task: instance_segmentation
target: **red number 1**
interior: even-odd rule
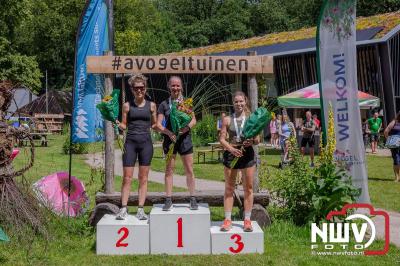
[[[235,239],[237,240],[233,243],[237,244],[237,248],[235,249],[232,247],[229,248],[229,251],[236,254],[236,253],[240,253],[243,249],[244,247],[244,243],[240,241],[242,240],[241,236],[237,234],[233,234],[230,238],[233,240]]]
[[[180,218],[177,220],[178,228],[178,240],[177,247],[181,248],[183,247],[182,234],[182,218]]]
[[[118,234],[123,233],[122,237],[116,242],[116,247],[127,247],[128,245],[128,243],[122,243],[122,241],[123,241],[127,238],[129,234],[129,230],[125,227],[123,227],[118,230]]]

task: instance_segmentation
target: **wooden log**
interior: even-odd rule
[[[195,194],[198,201],[202,203],[207,203],[211,206],[223,206],[224,191],[202,191]],[[120,192],[116,192],[107,194],[106,193],[98,192],[96,195],[96,204],[104,203],[106,202],[114,204],[120,206],[121,197]],[[154,204],[163,204],[166,196],[164,192],[148,192],[144,206],[151,206]],[[254,193],[254,204],[259,204],[262,206],[268,206],[270,197],[268,192],[261,192],[257,193]],[[177,192],[172,194],[172,201],[175,203],[182,203],[189,202],[190,196],[188,192]],[[128,205],[133,206],[138,206],[138,193],[134,192],[131,192],[128,199]],[[243,203],[244,194],[243,191],[239,191],[239,195]]]

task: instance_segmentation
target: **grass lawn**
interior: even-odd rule
[[[15,241],[6,244],[0,242],[0,265],[115,265],[129,264],[140,265],[379,265],[394,265],[400,261],[400,250],[392,246],[388,255],[375,257],[353,256],[319,256],[311,255],[310,248],[310,233],[308,227],[297,227],[290,223],[282,221],[276,221],[269,227],[265,229],[265,253],[261,255],[240,255],[236,256],[224,255],[184,256],[151,255],[141,256],[95,256],[95,230],[87,225],[88,215],[75,219],[70,219],[55,217],[49,217],[49,230],[51,234],[51,240],[47,242],[36,235],[29,248]],[[369,157],[368,165],[374,165],[374,171],[369,171],[371,179],[370,188],[373,201],[376,205],[393,209],[397,208],[395,194],[400,188],[389,181],[391,177],[391,163],[389,158],[380,158]],[[56,171],[66,171],[68,167],[68,156],[61,153],[63,136],[51,136],[50,147],[36,149],[35,165],[25,176],[28,181],[36,181],[41,177]],[[85,164],[83,155],[73,155],[73,174],[85,182],[87,190],[93,205],[95,192],[102,189],[102,174],[92,170]],[[218,164],[195,164],[195,169],[197,176],[212,179],[213,173],[222,173],[222,166]],[[212,220],[223,220],[223,208],[211,208]],[[277,153],[263,157],[270,165],[276,165],[279,160]],[[152,183],[148,185],[150,191],[163,191],[163,185]],[[162,158],[155,158],[153,167],[154,171],[163,166]],[[91,153],[103,150],[99,144],[90,148]],[[117,176],[115,184],[116,189],[120,188],[121,178]],[[137,182],[133,182],[132,190],[137,190]],[[381,247],[383,242],[378,242],[374,244]],[[386,192],[385,198],[378,196]],[[154,154],[159,157],[161,152]],[[20,164],[23,154],[20,154]],[[178,163],[178,173],[181,168]],[[393,190],[393,195],[387,192]],[[272,172],[277,168],[272,167]],[[382,173],[387,173],[384,177]],[[388,205],[383,205],[386,201]]]
[[[400,183],[393,182],[394,176],[392,168],[392,158],[372,155],[367,155],[367,164],[369,180],[369,191],[372,204],[376,207],[383,208],[389,210],[400,212],[400,203],[399,199],[400,191]],[[194,161],[194,169],[196,177],[199,178],[219,181],[223,181],[223,165],[215,160],[216,155],[215,153],[213,162],[209,152],[206,157],[206,163],[202,163],[202,159],[198,164],[196,149],[208,149],[205,147],[200,148],[195,148]],[[279,171],[278,166],[280,159],[280,151],[267,149],[261,156],[261,160],[266,163],[272,173]],[[152,163],[152,169],[158,171],[164,171],[164,167],[165,163],[161,156],[161,151],[158,147],[155,152],[155,156]],[[178,158],[176,165],[176,173],[184,175],[184,172],[181,160]]]

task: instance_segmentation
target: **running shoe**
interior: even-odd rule
[[[143,209],[144,208],[138,208],[137,215],[136,213],[136,218],[140,220],[147,220],[148,218]]]
[[[190,200],[190,210],[198,210],[198,204],[195,197],[191,197]]]
[[[225,219],[223,223],[220,228],[220,231],[226,232],[232,229],[232,221],[228,219]]]
[[[253,231],[252,224],[250,219],[245,219],[244,222],[244,229],[243,227],[244,232],[251,232]]]
[[[116,217],[116,220],[125,220],[128,216],[128,212],[126,207],[123,207],[123,209],[122,207]]]
[[[164,211],[170,211],[172,208],[172,200],[170,198],[166,198],[165,202],[162,209]]]

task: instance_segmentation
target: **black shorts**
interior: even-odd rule
[[[398,166],[400,165],[400,148],[393,148],[395,149],[390,149],[391,151],[393,161],[393,165]]]
[[[378,142],[379,140],[379,133],[371,133],[370,137],[370,141],[373,142]]]
[[[150,134],[137,134],[133,135],[126,139],[124,147],[125,150],[123,154],[123,167],[132,167],[135,165],[137,158],[139,161],[139,166],[150,166],[153,155],[153,146]]]
[[[310,148],[314,147],[315,141],[314,142],[314,137],[308,138],[303,137],[301,141],[301,147],[306,147],[307,145],[308,144]]]
[[[245,149],[242,157],[240,157],[236,164],[232,169],[242,169],[249,168],[255,165],[256,164],[254,148],[251,146],[246,148]],[[224,151],[223,158],[223,165],[227,167],[227,168],[231,168],[230,163],[234,160],[235,156],[228,151]]]
[[[175,156],[178,152],[181,155],[185,155],[192,154],[193,152],[193,146],[191,138],[191,136],[189,133],[185,133],[179,137],[174,147],[173,153]],[[169,148],[172,143],[171,139],[167,136],[164,136],[163,147],[164,154],[168,154]]]

